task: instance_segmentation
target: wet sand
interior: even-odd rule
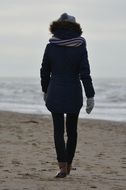
[[[54,177],[58,170],[53,139],[53,130],[51,116],[43,115],[36,115],[24,114],[9,112],[0,112],[0,190],[70,190],[88,190],[92,189],[103,190],[126,190],[126,123],[100,120],[95,120],[79,119],[78,128],[78,142],[75,157],[73,163],[73,169],[70,175],[63,179],[56,179]]]

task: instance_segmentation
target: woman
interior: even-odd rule
[[[86,113],[87,111],[88,115],[92,110],[94,106],[94,98],[93,98],[95,94],[90,73],[90,69],[89,65],[85,38],[81,37],[82,31],[80,24],[77,23],[75,17],[71,16],[64,12],[59,19],[53,22],[50,26],[50,31],[53,35],[46,47],[45,52],[43,57],[42,66],[40,70],[42,91],[44,92],[44,98],[47,108],[51,112],[53,121],[54,131],[54,139],[57,157],[58,162],[60,170],[55,177],[62,178],[67,176],[70,172],[75,152],[77,141],[77,125],[79,113],[81,108],[83,104],[83,100],[82,89],[80,80],[82,81],[87,99]],[[66,114],[66,123],[67,141],[65,145],[64,137],[64,114]]]

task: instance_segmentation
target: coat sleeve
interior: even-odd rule
[[[90,75],[90,67],[88,59],[88,54],[86,46],[86,41],[84,45],[83,43],[82,53],[81,55],[80,70],[80,78],[82,81],[84,87],[85,93],[85,94],[87,98],[94,97],[95,93],[92,81],[92,79]]]
[[[48,84],[49,86],[50,76],[51,71],[50,66],[49,57],[48,53],[49,49],[48,44],[45,49],[45,51],[43,56],[42,65],[41,63],[40,73],[41,83],[42,91],[46,93],[47,92]]]

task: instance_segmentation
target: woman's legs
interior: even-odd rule
[[[65,147],[64,132],[64,114],[62,113],[52,113],[53,122],[54,130],[54,139],[57,156],[57,159],[59,163],[59,166],[61,170],[56,177],[62,177],[62,173],[63,174],[66,169],[66,162],[67,164],[67,173],[69,174],[71,168],[71,164],[75,153],[77,141],[77,126],[79,113],[75,113],[71,114],[70,113],[66,115],[66,123],[67,141],[66,145]],[[67,175],[63,176],[64,177]],[[62,172],[63,170],[63,173]]]
[[[59,162],[66,162],[66,151],[65,147],[64,134],[64,114],[62,113],[52,113],[53,122],[54,130],[54,139],[55,145],[57,156],[58,163]]]
[[[70,114],[70,113],[66,115],[66,124],[67,140],[66,148],[67,162],[70,166],[71,164],[75,153],[77,142],[77,129],[78,119],[79,113],[74,113]]]

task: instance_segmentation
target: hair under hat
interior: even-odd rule
[[[73,38],[76,37],[80,36],[82,33],[83,32],[81,27],[79,23],[77,23],[75,17],[67,14],[68,13],[64,13],[59,17],[60,18],[54,21],[50,24],[50,28],[49,29],[51,33],[55,36],[60,38],[63,39],[65,34],[67,33],[67,35],[69,34],[70,36],[69,37]],[[59,34],[60,32],[60,36]],[[62,36],[61,34],[62,32]]]

